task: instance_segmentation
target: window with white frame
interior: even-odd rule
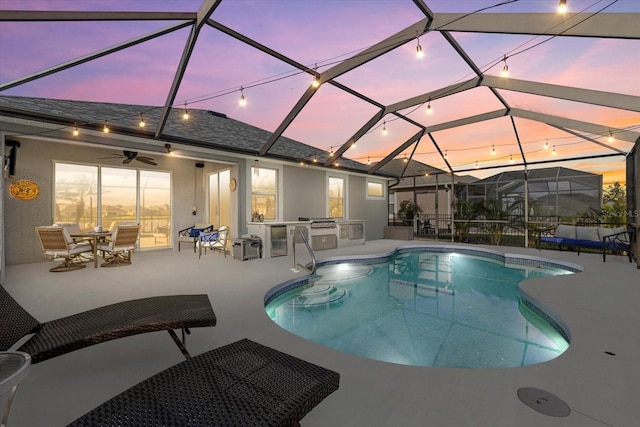
[[[335,177],[328,177],[328,205],[329,209],[328,216],[332,218],[344,218],[345,194],[344,187],[345,189],[345,181],[343,178]]]
[[[251,167],[251,202],[252,216],[256,214],[263,215],[264,220],[276,220],[277,216],[278,188],[278,173],[277,169],[261,167]]]
[[[384,200],[385,196],[385,186],[383,182],[375,181],[371,180],[367,180],[366,198],[376,200]]]

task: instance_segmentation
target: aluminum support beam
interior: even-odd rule
[[[161,114],[158,125],[155,132],[156,139],[161,135],[167,120],[183,77],[187,67],[201,29],[215,9],[216,9],[222,0],[204,0],[197,13],[197,19],[193,26],[183,52],[180,62],[177,67],[176,72]]]
[[[434,20],[431,26],[432,30],[456,32],[477,32],[497,34],[522,34],[555,36],[553,35],[588,37],[607,38],[640,39],[640,13],[569,13],[564,15],[555,13],[532,13],[522,14],[510,13],[452,14],[444,13],[435,15]]]
[[[507,79],[499,77],[486,75],[480,83],[480,85],[488,87],[554,98],[632,111],[640,113],[640,96],[636,96],[565,86],[521,80],[509,78]]]
[[[640,133],[612,128],[605,126],[556,116],[519,109],[513,108],[510,111],[510,115],[521,118],[541,122],[552,126],[573,129],[592,134],[601,135],[607,135],[610,131],[614,132],[617,139],[633,143],[640,138]]]

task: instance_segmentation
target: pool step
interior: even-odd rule
[[[289,303],[294,306],[313,307],[341,302],[347,294],[346,290],[337,288],[332,285],[323,284],[322,282],[316,282],[314,285],[306,289],[297,297]]]

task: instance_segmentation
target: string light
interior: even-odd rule
[[[416,56],[420,59],[424,57],[424,54],[422,46],[420,44],[419,37],[417,37]]]
[[[428,114],[432,114],[432,108],[430,104],[430,100],[429,98],[428,103],[426,109],[426,113]]]
[[[189,116],[190,118],[189,112],[187,108],[187,103],[185,102],[183,117],[183,120],[189,120]]]
[[[142,113],[140,113],[140,117],[139,126],[140,128],[144,128],[146,124],[145,123]]]
[[[546,151],[549,147],[548,139],[546,138],[545,139],[545,143],[544,148]]]
[[[514,160],[511,154],[510,156],[510,161],[508,162],[513,163],[514,163]]]
[[[239,101],[239,105],[242,107],[246,106],[247,102],[243,92],[243,87],[240,88],[241,94],[241,96]]]
[[[444,156],[445,160],[448,156],[448,153],[446,149],[445,151]]]
[[[318,88],[320,85],[320,81],[319,76],[317,73],[317,71],[318,67],[316,63],[313,72],[314,70],[314,76],[311,84],[313,88]]]
[[[103,128],[103,133],[109,133],[109,127],[107,126],[107,122],[106,120]]]
[[[386,126],[386,121],[383,122],[383,127],[382,131],[383,135],[387,135],[388,132]]]
[[[367,161],[367,165],[371,165],[370,155],[369,157],[368,155]]]
[[[429,176],[429,172],[426,172],[425,175],[425,177],[428,177]]]
[[[356,142],[353,142],[350,147],[351,148],[356,148]]]
[[[555,145],[553,146],[552,155],[555,156],[557,154],[556,151]]]
[[[76,137],[79,135],[79,130],[77,126],[76,126],[73,131],[73,136],[77,136]]]
[[[507,59],[506,54],[503,59],[504,64],[502,70],[501,75],[504,77],[508,77],[509,75],[509,68],[506,61]]]
[[[614,138],[611,130],[609,128],[609,133],[608,142],[611,143],[615,142],[615,138]]]
[[[559,13],[563,14],[567,12],[567,7],[566,0],[559,0],[558,9],[557,8],[558,12]]]
[[[174,155],[173,150],[170,144],[166,143],[164,146],[168,154],[172,156]]]
[[[496,153],[495,147],[493,144],[492,146],[491,155],[494,155],[495,157]]]
[[[403,160],[405,164],[406,162],[407,164],[408,160],[406,153],[404,154],[404,158]]]
[[[334,154],[332,146],[331,145],[329,155],[331,158]]]
[[[478,168],[479,168],[478,162],[476,160],[475,165],[476,170]]]
[[[313,163],[317,163],[317,156],[314,155],[313,162]]]

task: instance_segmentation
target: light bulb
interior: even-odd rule
[[[419,38],[418,41],[416,48],[416,54],[417,58],[423,58],[424,56],[424,52],[421,45],[420,46]]]
[[[239,101],[239,105],[243,107],[246,106],[247,102],[243,93],[243,89],[241,86],[241,96]]]
[[[475,164],[475,168],[479,168],[478,162],[476,160]]]
[[[144,119],[141,117],[139,122],[139,126],[140,128],[144,128],[146,124],[145,123]]]
[[[371,165],[371,161],[369,156],[368,155],[367,164],[367,165]]]
[[[446,149],[445,151],[444,156],[445,160],[448,156],[448,153]]]
[[[509,73],[509,68],[506,61],[507,61],[507,59],[506,55],[504,55],[503,60],[504,63],[501,74],[504,77],[508,77]]]
[[[609,135],[608,140],[609,143],[613,143],[615,140],[615,138],[614,138],[612,133],[610,129],[609,131]]]
[[[79,131],[77,127],[75,127],[75,129],[73,131],[73,136],[77,136],[79,135]]]
[[[510,163],[514,163],[514,160],[511,154],[510,156]]]
[[[319,76],[314,76],[313,80],[312,81],[312,87],[314,88],[318,88],[320,85],[320,81],[318,77]]]
[[[426,109],[426,113],[428,114],[432,114],[432,108],[430,104],[430,101],[429,101]]]
[[[408,161],[408,159],[406,153],[404,155],[404,159],[403,159],[406,164]]]
[[[556,156],[554,155],[556,155],[556,151],[555,146],[553,146],[552,155]]]
[[[329,157],[330,156],[331,158],[334,154],[332,147],[330,147]]]
[[[491,155],[495,155],[496,153],[495,146],[492,146],[492,148]]]
[[[313,161],[313,163],[317,163],[317,156],[314,156]]]
[[[547,139],[545,142],[544,148],[546,151],[549,147],[549,144]]]
[[[558,12],[559,13],[563,14],[567,12],[567,7],[566,0],[559,0],[558,9],[557,8]]]
[[[383,122],[383,129],[382,131],[383,135],[387,135],[388,132],[386,128],[386,122],[387,121]]]
[[[103,128],[103,132],[105,133],[109,133],[109,128],[105,122],[105,124]]]

